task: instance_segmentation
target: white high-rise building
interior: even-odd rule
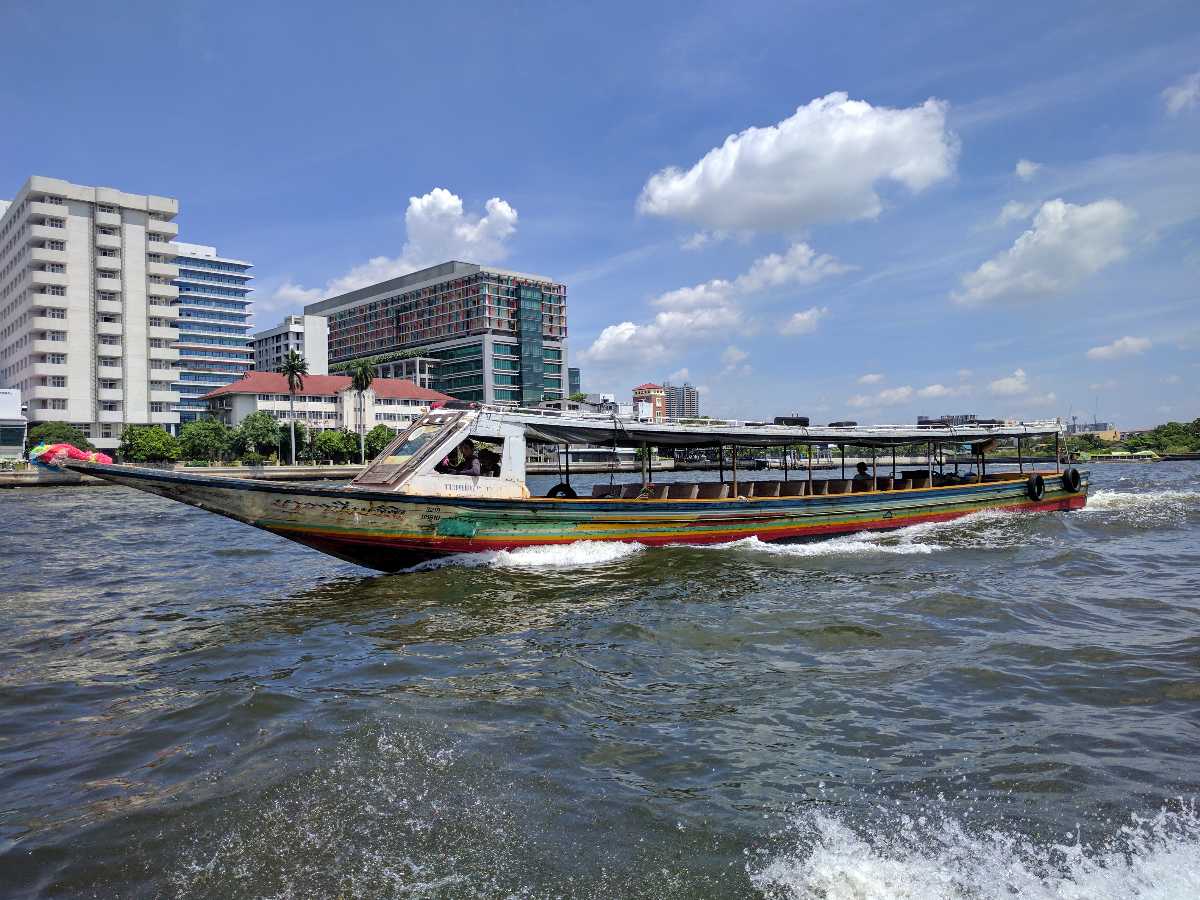
[[[20,389],[27,403],[29,422],[64,421],[78,426],[99,448],[116,448],[127,424],[160,424],[168,428],[178,423],[179,394],[173,389],[178,367],[175,246],[177,199],[133,194],[110,188],[82,186],[34,175],[26,182],[0,218],[0,387]]]
[[[255,371],[276,372],[289,351],[294,350],[308,361],[308,372],[312,375],[328,375],[328,321],[324,316],[308,315],[289,315],[278,326],[256,333],[253,337]]]

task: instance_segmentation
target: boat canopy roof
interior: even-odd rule
[[[1026,437],[1061,433],[1063,427],[1057,422],[951,425],[811,426],[807,427],[716,419],[655,422],[626,420],[600,413],[486,406],[479,406],[479,417],[494,424],[521,427],[528,443],[595,444],[622,447],[638,447],[644,444],[663,447],[710,447],[734,445],[749,447],[767,447],[794,444],[823,444],[883,447],[932,442],[942,444],[976,443],[999,438]]]

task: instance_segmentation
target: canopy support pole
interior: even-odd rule
[[[807,445],[807,459],[808,469],[807,473],[808,479],[808,495],[811,496],[813,492],[813,473],[812,450],[812,444]]]
[[[841,454],[841,478],[845,479],[846,474],[845,465],[845,444],[840,444],[839,446]]]
[[[724,484],[725,473],[724,460],[724,445],[719,445],[718,451],[719,457],[719,475],[720,483]]]
[[[738,446],[733,444],[732,453],[732,494],[735,498],[738,494],[737,461]]]
[[[872,447],[871,456],[872,484],[871,490],[873,491],[878,490],[877,469],[877,448]]]
[[[932,441],[928,443],[927,452],[927,459],[928,481],[929,485],[933,486],[933,443]]]
[[[893,485],[897,476],[897,453],[895,445],[892,446],[892,471]]]
[[[1055,455],[1056,473],[1061,471],[1061,462],[1060,439],[1060,434],[1056,431],[1055,436]]]
[[[565,482],[569,488],[570,485],[570,453],[569,444],[564,444],[565,458]]]
[[[980,481],[981,483],[986,480],[986,450],[981,447],[980,456]]]
[[[1016,440],[1017,454],[1018,456],[1019,472],[1023,474],[1024,470],[1023,464],[1022,443],[1021,437],[1019,435]]]
[[[648,465],[649,459],[649,450],[646,442],[642,442],[642,463],[641,467],[642,471],[642,480],[643,484],[648,483],[649,479]]]
[[[787,482],[789,473],[788,458],[789,446],[785,445],[783,449],[783,457],[784,481]]]

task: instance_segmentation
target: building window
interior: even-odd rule
[[[120,381],[113,379],[99,379],[99,387],[103,389],[120,389]]]
[[[98,204],[96,207],[96,211],[102,213],[108,213],[113,214],[117,213],[117,208],[113,206],[109,205],[102,205]]]
[[[166,411],[166,404],[161,402],[151,402],[149,405],[151,413],[162,413]]]
[[[101,403],[101,410],[107,412],[119,412],[121,409],[121,403],[117,401],[106,401]]]
[[[51,387],[65,388],[67,385],[66,376],[58,375],[49,376],[48,385]]]
[[[42,311],[42,315],[47,318],[54,319],[66,319],[66,313],[64,310],[55,308],[47,308]]]
[[[65,296],[66,290],[64,286],[58,285],[50,285],[42,288],[41,293],[54,296]]]

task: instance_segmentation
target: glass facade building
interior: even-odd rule
[[[329,324],[329,363],[331,368],[368,356],[382,363],[410,355],[437,361],[430,387],[462,400],[507,404],[534,405],[545,400],[563,400],[566,387],[566,286],[544,277],[452,261],[309,305],[305,314],[326,316]]]
[[[180,426],[208,414],[207,403],[200,399],[206,394],[241,377],[253,367],[254,351],[248,344],[249,336],[251,263],[218,256],[214,247],[176,242],[178,275],[174,283],[178,286],[179,370],[175,389],[179,394],[178,410]]]

